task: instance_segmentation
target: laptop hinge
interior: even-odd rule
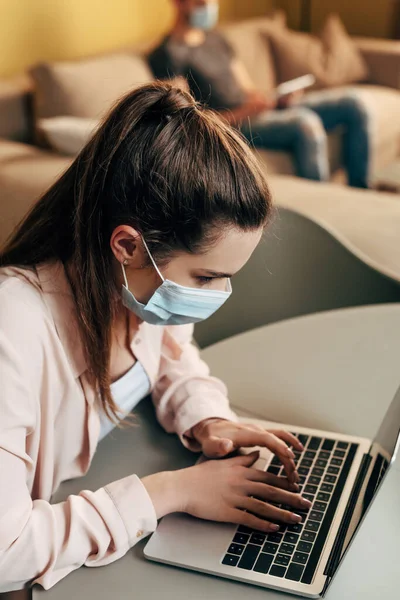
[[[331,580],[339,564],[344,543],[354,510],[372,458],[369,454],[364,454],[354,485],[350,496],[333,546],[330,554],[328,560],[324,573],[327,577],[322,594],[323,597]]]

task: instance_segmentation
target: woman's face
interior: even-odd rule
[[[250,231],[245,231],[234,228],[226,228],[216,243],[202,254],[193,254],[182,251],[170,259],[166,265],[157,265],[164,278],[184,286],[203,289],[222,290],[227,290],[227,280],[233,276],[246,264],[259,242],[263,232],[263,228]],[[128,226],[120,226],[114,230],[111,239],[111,247],[114,254],[119,263],[128,262],[125,267],[129,288],[137,300],[146,304],[162,281],[152,263],[148,261],[148,255],[140,235],[132,228]],[[119,288],[123,281],[121,266],[116,265],[116,276]]]

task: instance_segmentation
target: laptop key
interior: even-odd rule
[[[268,533],[267,540],[270,542],[276,543],[280,543],[283,538],[283,534],[279,533],[270,533],[269,535]]]
[[[249,537],[251,537],[247,534],[239,533],[236,533],[233,539],[233,543],[245,544],[249,541]]]
[[[327,460],[317,459],[315,462],[316,467],[323,468],[323,469],[325,468],[327,464]]]
[[[292,555],[293,552],[295,548],[295,546],[290,544],[284,543],[282,543],[279,549],[280,553]]]
[[[301,541],[313,542],[314,541],[316,537],[316,533],[308,530],[305,530],[301,536]]]
[[[299,475],[308,475],[309,471],[309,468],[302,466],[297,469]]]
[[[305,529],[315,532],[317,532],[320,526],[320,523],[315,521],[310,520],[306,522]]]
[[[322,521],[324,515],[322,514],[324,513],[314,510],[313,509],[310,513],[310,519],[320,522]]]
[[[328,493],[320,492],[317,496],[317,501],[328,502],[330,501],[331,495]]]
[[[327,451],[320,451],[318,455],[318,459],[327,460],[329,460],[331,453]]]
[[[298,523],[291,525],[288,527],[288,531],[291,532],[295,533],[299,533],[302,531],[303,525],[302,523]]]
[[[347,449],[349,445],[347,442],[339,442],[338,441],[337,446],[338,449],[347,450]]]
[[[310,485],[306,485],[304,489],[305,494],[306,493],[315,494],[317,491],[317,486]]]
[[[327,504],[322,502],[316,501],[313,505],[313,509],[317,510],[318,511],[324,512],[326,510],[327,506]]]
[[[260,546],[248,544],[237,566],[240,568],[248,570],[252,570],[258,556],[260,550]]]
[[[313,460],[315,458],[316,452],[317,451],[309,450],[308,450],[303,453],[304,458]]]
[[[299,468],[303,467],[304,468],[308,468],[308,470],[309,470],[313,463],[313,460],[311,459],[307,459],[303,458],[300,463]]]
[[[330,451],[333,449],[335,442],[334,440],[329,439],[325,439],[323,444],[322,446],[322,450],[325,450]]]
[[[329,466],[326,473],[336,475],[339,473],[340,469],[337,467],[333,466]]]
[[[302,497],[310,501],[311,502],[313,502],[315,497],[315,496],[310,494],[304,493],[306,494],[302,494]]]
[[[240,525],[237,530],[238,532],[242,533],[246,533],[250,534],[253,533],[254,530],[251,529],[245,526],[241,525]]]
[[[320,488],[320,491],[323,492],[331,493],[333,490],[334,485],[323,483]]]
[[[236,555],[234,555],[226,554],[222,561],[222,564],[230,566],[236,566],[238,562],[240,557]]]
[[[274,558],[273,555],[261,552],[253,569],[254,571],[265,574],[269,572],[268,571],[272,563]]]
[[[284,540],[283,540],[285,543],[296,544],[299,538],[299,535],[295,533],[289,532],[287,532],[284,537]]]
[[[334,453],[334,457],[344,458],[345,454],[345,451],[341,450],[335,450]]]
[[[317,485],[318,486],[322,478],[311,475],[308,480],[308,483],[313,485]]]
[[[322,441],[322,439],[317,437],[312,437],[310,441],[309,442],[307,449],[310,450],[318,450],[320,445]]]
[[[291,559],[290,556],[282,554],[278,554],[275,558],[274,564],[283,566],[287,566],[289,563]]]
[[[314,476],[316,476],[320,477],[324,474],[324,470],[325,469],[316,467],[312,470],[311,474]]]
[[[267,472],[274,475],[278,475],[280,471],[280,467],[276,466],[269,466],[267,470]]]
[[[312,548],[312,544],[308,542],[302,541],[300,541],[297,547],[297,551],[306,553],[310,553]]]
[[[305,446],[306,445],[309,438],[310,437],[305,434],[299,434],[298,439],[303,446]]]
[[[240,544],[232,543],[228,549],[228,554],[242,555],[245,546],[244,546]]]
[[[338,478],[334,475],[329,474],[324,477],[324,483],[336,483],[337,479]]]
[[[284,577],[286,570],[286,568],[282,566],[274,565],[270,568],[269,575],[277,577]]]
[[[275,466],[277,466],[281,467],[282,465],[281,461],[280,460],[277,456],[274,456],[270,464],[270,465]]]
[[[330,465],[335,466],[341,466],[343,462],[340,458],[332,458],[330,464]]]
[[[261,545],[265,542],[266,535],[259,533],[253,533],[250,539],[250,544],[254,544]]]
[[[275,544],[270,542],[266,542],[263,547],[262,551],[263,553],[274,554],[277,552],[278,548],[278,544]]]
[[[303,565],[305,565],[307,562],[309,557],[307,554],[300,552],[295,552],[293,556],[293,562],[299,563]]]
[[[292,563],[289,567],[286,574],[285,578],[294,581],[300,581],[302,574],[304,570],[304,566],[300,564],[294,563]]]

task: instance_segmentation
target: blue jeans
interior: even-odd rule
[[[348,174],[349,185],[362,188],[368,187],[370,151],[370,120],[364,104],[355,91],[349,90],[326,90],[308,93],[301,102],[293,107],[281,110],[273,110],[262,114],[241,128],[243,134],[254,146],[267,149],[289,151],[293,155],[297,176],[324,182],[330,178],[327,133],[339,126],[344,126],[343,147],[343,162]]]

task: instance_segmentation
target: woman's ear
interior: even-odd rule
[[[138,231],[131,227],[126,225],[119,225],[112,233],[110,241],[110,246],[113,253],[118,262],[128,265],[133,268],[140,268],[145,262],[145,251],[141,236]]]

